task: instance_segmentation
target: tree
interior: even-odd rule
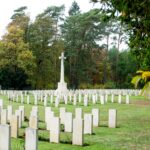
[[[119,51],[115,47],[111,49],[110,49],[108,53],[108,57],[111,69],[111,76],[110,81],[112,81],[115,85],[116,88],[132,88],[132,85],[130,84],[132,79],[132,77],[137,69],[138,69],[138,63],[135,57],[129,50]],[[118,57],[118,61],[117,59]]]
[[[28,33],[28,41],[30,46],[36,59],[36,66],[37,66],[34,73],[35,74],[33,79],[32,79],[34,87],[34,88],[38,89],[49,88],[53,88],[55,87],[57,82],[58,82],[59,67],[58,58],[60,54],[63,49],[63,45],[61,41],[60,36],[58,36],[58,31],[59,33],[57,26],[59,18],[61,18],[62,13],[63,9],[63,6],[59,7],[51,7],[47,8],[44,12],[38,15],[35,20],[30,26]]]
[[[95,76],[97,69],[96,70],[97,65],[96,61],[94,58],[96,53],[99,54],[102,48],[99,45],[97,41],[98,41],[102,38],[101,34],[104,29],[101,23],[99,23],[100,19],[101,17],[102,19],[102,14],[100,14],[99,10],[95,9],[83,14],[79,13],[75,15],[75,14],[70,16],[66,19],[62,28],[62,32],[64,40],[65,50],[68,59],[67,60],[67,75],[69,79],[70,83],[69,82],[70,87],[74,88],[78,88],[78,86],[82,83],[93,83],[93,75]]]
[[[80,8],[76,1],[75,0],[72,4],[71,8],[70,8],[68,13],[69,13],[70,16],[76,15],[80,13]]]
[[[23,88],[23,87],[19,85],[25,85],[25,80],[23,79],[27,79],[27,75],[29,77],[33,75],[33,70],[35,65],[34,62],[34,58],[31,51],[30,52],[28,43],[25,43],[24,40],[24,30],[22,30],[20,26],[16,23],[10,23],[8,26],[8,33],[5,34],[0,42],[0,64],[2,71],[3,72],[8,73],[8,77],[11,72],[11,74],[13,78],[10,78],[9,83],[10,81],[10,87],[13,88]],[[17,77],[18,74],[22,74],[20,75]],[[29,80],[28,81],[29,83]]]
[[[63,18],[64,14],[65,6],[63,5],[59,6],[58,7],[56,6],[52,6],[47,8],[43,13],[39,15],[39,17],[46,16],[52,19],[54,28],[53,28],[55,33],[54,34],[54,38],[55,40],[60,39],[61,35],[60,37],[60,27],[59,29],[60,25],[60,21],[61,22],[65,19]]]
[[[23,30],[24,32],[23,38],[25,39],[23,39],[26,43],[27,41],[27,37],[28,39],[27,34],[28,29],[30,20],[29,16],[25,13],[25,12],[27,8],[28,7],[24,6],[19,8],[15,10],[14,9],[14,13],[11,18],[12,20],[9,25],[9,26],[13,25],[18,27],[19,25],[19,28]]]
[[[150,10],[148,6],[150,5],[150,1],[146,0],[145,1],[137,0],[132,1],[128,0],[123,0],[119,1],[113,0],[100,0],[102,1],[96,0],[92,0],[90,1],[97,2],[101,2],[101,8],[102,10],[107,12],[107,18],[117,17],[118,18],[122,21],[121,22],[126,24],[128,28],[127,28],[129,32],[129,41],[130,41],[129,45],[133,54],[135,55],[139,63],[139,67],[145,69],[149,69],[150,67],[149,59],[150,53],[150,44],[149,40],[150,34],[150,25],[149,27],[150,21]]]

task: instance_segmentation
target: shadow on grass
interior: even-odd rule
[[[84,147],[89,146],[91,145],[87,143],[84,143],[83,145]]]
[[[72,144],[72,141],[69,141],[61,140],[60,143],[65,144]]]
[[[39,136],[38,139],[40,141],[49,142],[50,141],[49,138]]]
[[[30,120],[28,119],[27,116],[25,116],[24,121],[27,122]]]
[[[25,137],[25,132],[23,135],[19,135],[18,138],[24,139]]]
[[[98,128],[103,127],[108,128],[108,125],[103,125],[105,124],[97,126],[100,127]]]
[[[47,129],[43,128],[39,127],[38,130],[45,130]]]

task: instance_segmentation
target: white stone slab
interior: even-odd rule
[[[59,143],[60,139],[60,119],[57,117],[53,117],[53,126],[51,126],[50,135],[50,142],[57,143]]]
[[[129,95],[126,95],[126,104],[129,104],[130,102]]]
[[[84,114],[84,134],[92,134],[93,130],[93,118],[92,114]]]
[[[6,123],[7,125],[7,109],[2,109],[1,112],[1,124],[5,125]]]
[[[51,114],[51,107],[45,107],[45,122],[47,122],[47,117],[48,119],[50,112]]]
[[[111,97],[111,102],[114,103],[114,94],[112,94]]]
[[[3,101],[4,100],[0,99],[0,106],[3,110]]]
[[[100,118],[99,120],[100,116],[99,114],[100,112],[98,108],[94,108],[96,109],[92,109],[93,121],[93,125],[94,127],[98,127],[99,126],[99,122]]]
[[[60,114],[59,115],[60,119],[60,123],[63,124],[65,123],[65,118],[66,108],[62,107],[60,109],[59,107]]]
[[[119,94],[118,97],[118,103],[121,104],[122,98],[121,99],[121,94]]]
[[[38,130],[30,128],[26,128],[25,133],[25,150],[38,150]]]
[[[0,125],[0,150],[11,150],[11,146],[10,133],[10,126],[8,125]]]
[[[53,125],[54,112],[52,110],[49,115],[48,116],[48,117],[46,121],[46,130],[51,130],[51,129]]]
[[[75,145],[81,145],[82,146],[84,142],[82,141],[84,141],[83,132],[84,132],[83,128],[84,124],[83,119],[79,118],[75,118],[74,120],[73,118],[73,129],[72,140],[72,144]]]
[[[64,128],[65,132],[72,132],[73,124],[73,120],[72,113],[70,112],[66,112],[65,115],[65,119]]]
[[[7,119],[9,123],[12,115],[13,110],[11,105],[8,105],[7,108]]]
[[[117,110],[115,109],[109,109],[109,115],[108,124],[109,128],[116,128],[117,124]]]
[[[38,117],[36,116],[30,116],[29,119],[29,127],[34,129],[38,129]]]
[[[18,131],[19,127],[19,117],[14,115],[12,115],[10,120],[11,132],[11,137],[17,138],[18,137],[18,133],[19,129]]]
[[[83,113],[82,108],[75,108],[75,118],[82,118]]]
[[[23,127],[22,126],[22,111],[20,110],[15,110],[15,115],[18,116],[19,120],[19,128]]]
[[[25,115],[25,110],[24,106],[19,106],[19,109],[21,112],[22,117],[21,118],[23,123]]]

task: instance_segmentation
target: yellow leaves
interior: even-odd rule
[[[141,79],[144,80],[145,84],[147,82],[150,77],[150,71],[144,71],[140,70],[135,73],[139,74],[134,77],[133,78],[131,82],[131,83],[135,85],[135,87],[136,89],[139,82]]]
[[[32,54],[32,52],[28,50],[24,51],[22,51],[18,56],[19,61],[20,60],[24,60],[25,61],[26,60],[27,61],[33,57]]]
[[[142,74],[142,79],[146,82],[149,77],[150,79],[150,71],[144,71]]]
[[[18,66],[24,70],[28,75],[31,75],[33,72],[34,67],[35,69],[34,57],[31,51],[27,50],[23,51],[18,54]]]
[[[139,82],[141,79],[141,75],[136,75],[138,76],[133,77],[132,81],[130,82],[135,85],[135,87],[136,89]]]
[[[8,50],[12,50],[16,49],[16,45],[14,43],[10,42],[8,42],[5,46]]]

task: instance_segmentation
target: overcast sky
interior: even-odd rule
[[[18,8],[22,6],[27,6],[27,11],[30,15],[31,20],[34,20],[35,16],[44,11],[47,7],[52,6],[61,6],[63,3],[65,6],[65,13],[67,16],[67,13],[72,4],[73,0],[4,0],[0,6],[0,38],[6,31],[6,27],[11,20],[10,19],[14,12],[13,11]],[[77,2],[80,7],[80,9],[82,12],[86,12],[91,9],[94,8],[99,7],[98,4],[94,5],[89,1],[91,0],[75,0]],[[121,45],[121,49],[126,49],[127,47],[128,46],[124,43],[122,44]]]
[[[74,0],[5,0],[1,3],[0,8],[0,37],[5,33],[6,27],[10,21],[10,17],[12,16],[14,10],[22,6],[26,6],[28,7],[28,11],[32,20],[33,20],[36,15],[40,13],[49,6],[59,6],[63,4],[65,5],[66,9],[66,13],[67,13],[71,5]],[[76,1],[79,5],[82,12],[85,12],[93,8],[93,3],[90,3],[90,0],[76,0]]]

